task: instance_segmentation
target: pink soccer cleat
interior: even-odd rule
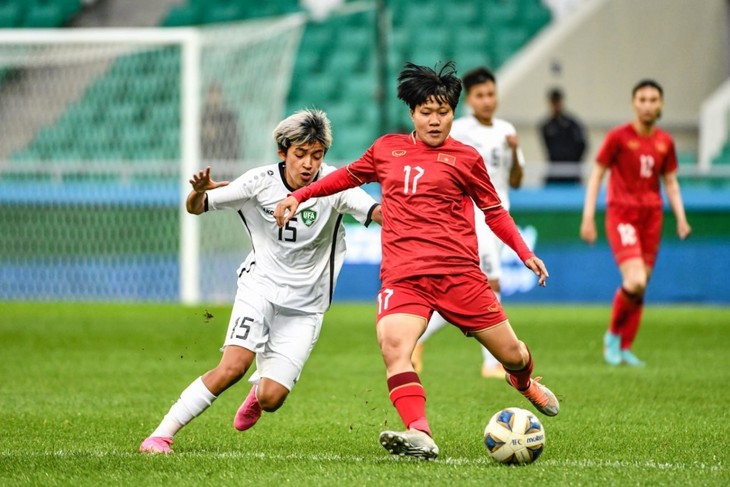
[[[256,397],[256,393],[257,385],[254,385],[235,415],[233,424],[236,430],[241,431],[245,431],[254,426],[261,416],[262,410],[260,405]]]
[[[173,443],[172,438],[166,437],[147,437],[142,443],[139,448],[139,452],[151,454],[170,454],[175,452],[170,447]]]

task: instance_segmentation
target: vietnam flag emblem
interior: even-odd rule
[[[454,166],[456,161],[456,157],[455,156],[442,153],[439,153],[437,157],[437,162],[441,162]]]

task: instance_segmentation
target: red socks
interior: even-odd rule
[[[414,372],[405,372],[394,375],[387,379],[389,394],[391,401],[398,412],[405,426],[408,428],[416,429],[424,432],[431,436],[431,431],[426,418],[425,407],[426,396],[425,391],[420,382],[418,375]]]
[[[513,386],[519,390],[523,391],[527,389],[530,385],[530,380],[534,365],[532,358],[530,353],[528,364],[520,370],[513,370],[505,369],[510,377],[510,382]]]
[[[637,334],[643,309],[643,297],[637,294],[628,292],[621,286],[617,291],[614,300],[609,330],[612,334],[621,336],[621,349],[630,349]]]

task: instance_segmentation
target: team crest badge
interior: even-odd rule
[[[314,223],[317,217],[317,212],[314,210],[310,209],[306,209],[301,212],[301,218],[303,222],[307,227],[311,227]]]

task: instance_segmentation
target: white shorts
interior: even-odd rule
[[[239,284],[225,340],[224,347],[231,345],[243,347],[256,353],[256,371],[249,380],[255,383],[263,377],[281,384],[291,391],[300,376],[302,369],[319,337],[323,319],[323,313],[302,312],[277,305],[264,298],[247,286]]]
[[[477,234],[480,259],[480,266],[483,272],[487,275],[490,280],[499,279],[502,273],[501,258],[501,254],[504,244],[484,223],[482,228],[477,224]]]

